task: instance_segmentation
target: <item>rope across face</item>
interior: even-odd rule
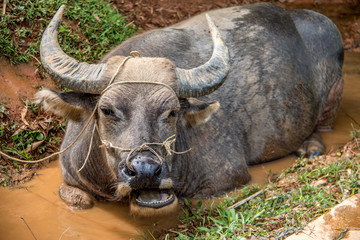
[[[175,135],[168,137],[165,141],[161,142],[144,143],[137,147],[133,148],[124,148],[119,146],[115,146],[114,144],[107,140],[102,138],[97,121],[95,120],[94,128],[91,136],[90,145],[87,156],[82,166],[78,169],[78,173],[83,169],[87,162],[90,154],[93,138],[96,129],[102,143],[101,147],[111,148],[119,150],[122,152],[129,152],[129,153],[126,159],[126,165],[130,170],[135,171],[132,166],[130,160],[134,152],[150,151],[151,153],[155,155],[161,166],[164,161],[160,154],[153,149],[150,145],[164,147],[168,155],[177,154],[183,154],[191,150],[191,149],[181,152],[177,152],[172,148],[176,139]],[[168,85],[164,83],[159,82],[137,81],[127,81],[117,82],[113,83],[121,68],[123,67],[127,60],[133,57],[141,57],[140,53],[136,51],[132,51],[130,56],[125,58],[119,65],[115,73],[111,79],[107,87],[102,91],[101,95],[102,95],[111,88],[116,85],[131,84],[144,84],[157,85],[168,88],[175,96],[177,96],[174,90]],[[98,104],[97,104],[91,117],[92,118],[94,114],[98,109]]]

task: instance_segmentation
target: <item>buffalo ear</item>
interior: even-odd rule
[[[205,123],[210,119],[212,114],[216,112],[219,108],[221,104],[217,101],[207,102],[201,101],[193,98],[189,98],[188,97],[186,106],[183,114],[182,121],[185,126],[194,128],[195,127]]]
[[[91,99],[93,98],[91,94],[78,93],[74,92],[67,92],[61,93],[48,89],[44,89],[36,93],[35,98],[35,102],[43,105],[44,110],[52,113],[58,116],[63,118],[68,119],[75,121],[79,121],[84,117],[88,117],[92,110],[91,103]]]

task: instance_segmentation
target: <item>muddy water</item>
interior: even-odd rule
[[[81,210],[69,209],[58,197],[57,190],[61,183],[61,178],[58,163],[54,162],[48,165],[48,167],[39,171],[37,176],[30,182],[12,189],[0,188],[0,239],[34,239],[32,232],[37,239],[124,239],[141,238],[142,231],[156,227],[165,228],[177,222],[176,214],[160,218],[152,218],[144,219],[131,217],[127,206],[111,203],[97,203],[93,209],[87,210]],[[344,90],[344,95],[339,113],[334,127],[334,131],[322,134],[328,150],[338,148],[349,140],[349,134],[352,128],[351,124],[357,125],[360,121],[360,54],[346,53],[344,72],[345,83]],[[265,183],[268,171],[278,172],[282,169],[291,165],[296,158],[291,156],[270,163],[252,167],[250,171],[253,177],[252,183]]]
[[[163,219],[152,218],[148,219],[134,218],[130,216],[128,207],[113,203],[98,202],[95,207],[89,210],[78,210],[68,208],[60,199],[57,192],[61,182],[61,176],[58,162],[53,162],[45,169],[38,171],[38,175],[28,183],[12,189],[0,188],[0,239],[33,239],[32,232],[37,239],[100,239],[132,239],[130,238],[140,239],[143,230],[150,229],[160,224],[164,228],[169,227],[168,222],[176,222],[176,216],[170,217]]]

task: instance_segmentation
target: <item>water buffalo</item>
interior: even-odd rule
[[[319,154],[325,149],[315,134],[317,130],[331,130],[341,97],[343,85],[342,73],[343,55],[342,39],[336,26],[325,16],[309,10],[286,10],[270,3],[262,3],[209,11],[208,26],[205,14],[201,14],[188,20],[167,28],[146,32],[124,42],[107,54],[100,63],[90,64],[78,61],[66,55],[61,49],[57,41],[57,29],[65,7],[60,8],[44,33],[41,44],[41,62],[53,80],[74,92],[61,93],[44,89],[37,94],[38,101],[44,103],[44,108],[67,119],[68,123],[62,149],[74,143],[69,150],[61,155],[60,160],[64,182],[59,191],[61,198],[73,207],[86,208],[93,206],[94,198],[129,202],[131,213],[142,215],[161,214],[175,209],[179,197],[206,197],[228,191],[249,181],[248,166],[273,160],[297,151],[311,156]],[[141,54],[128,55],[134,49]]]

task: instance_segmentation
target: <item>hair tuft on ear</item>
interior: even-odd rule
[[[70,119],[76,121],[80,119],[84,114],[86,111],[86,109],[71,103],[67,102],[61,97],[61,93],[58,93],[54,91],[47,89],[43,89],[35,94],[35,103],[44,105],[43,106],[44,110],[52,113],[58,116],[66,119]]]

